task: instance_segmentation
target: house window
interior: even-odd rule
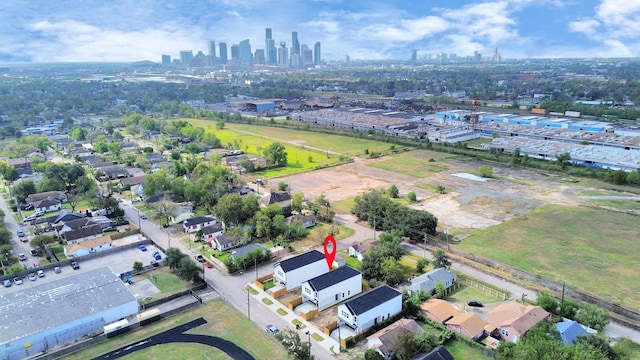
[[[346,318],[349,318],[349,313],[343,310],[342,309],[341,314],[342,316]]]
[[[506,330],[502,329],[501,332],[502,335],[506,337],[509,337],[509,332]]]
[[[350,290],[348,290],[347,295],[350,295]]]
[[[335,299],[336,301],[339,300],[339,294],[335,294]]]
[[[305,292],[309,294],[311,294],[311,290],[309,288],[305,288]]]

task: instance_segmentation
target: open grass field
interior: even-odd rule
[[[490,360],[494,358],[484,354],[479,350],[472,347],[460,341],[449,341],[445,346],[449,352],[450,352],[454,359],[482,360]]]
[[[488,303],[503,301],[503,299],[495,296],[487,292],[481,290],[477,288],[470,286],[462,286],[448,294],[445,299],[451,302],[460,302],[465,303],[470,300],[475,300],[479,301],[484,304],[490,304]]]
[[[637,216],[586,207],[574,207],[555,205],[545,205],[522,217],[485,229],[475,231],[458,245],[461,249],[526,271],[540,277],[566,281],[569,286],[576,287],[629,307],[640,308],[640,287],[637,255],[640,251],[640,223]]]
[[[383,160],[372,162],[368,165],[378,168],[419,178],[426,178],[448,169],[445,163],[446,159],[442,154],[429,151],[412,151],[404,153],[400,156],[396,155],[385,157]]]
[[[121,335],[109,340],[68,356],[63,359],[89,359],[123,346],[143,339],[200,317],[204,317],[208,323],[192,330],[187,333],[217,336],[233,342],[251,354],[257,359],[286,359],[287,355],[283,348],[273,339],[223,300],[217,299],[196,308],[149,325],[137,331]],[[133,354],[125,359],[203,359],[203,353],[213,359],[229,359],[216,349],[194,344],[169,344],[155,347]]]
[[[149,279],[163,294],[169,293],[173,293],[185,290],[191,287],[190,283],[180,279],[179,277],[172,273],[170,271],[168,267],[160,267],[155,269],[152,273],[147,273],[134,277],[134,282],[146,279]]]

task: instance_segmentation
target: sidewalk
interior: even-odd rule
[[[326,350],[328,354],[335,355],[340,354],[340,347],[338,341],[328,336],[314,325],[298,316],[296,314],[267,293],[256,287],[254,283],[252,282],[246,284],[258,293],[255,295],[249,293],[265,307],[277,314],[287,321],[291,326],[295,328],[294,320],[302,324],[299,330],[302,342],[307,341],[307,335],[305,334],[308,330],[311,335],[312,346],[320,346]],[[319,336],[323,339],[320,341],[316,340]],[[266,303],[262,300],[267,298]],[[286,315],[281,311],[286,311]],[[269,301],[271,304],[267,304]]]

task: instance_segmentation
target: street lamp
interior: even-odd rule
[[[310,339],[311,335],[310,331],[306,331],[305,334],[308,335],[308,359],[311,359],[311,343]]]

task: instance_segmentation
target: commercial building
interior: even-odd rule
[[[0,359],[23,359],[46,351],[54,347],[64,345],[90,335],[102,332],[105,325],[133,316],[138,313],[138,302],[119,277],[106,267],[95,270],[0,296]]]

